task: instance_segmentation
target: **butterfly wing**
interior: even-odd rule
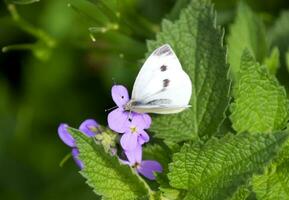
[[[188,107],[188,104],[191,96],[192,90],[192,86],[191,81],[188,75],[184,72],[178,59],[176,55],[168,44],[165,44],[154,51],[145,62],[140,71],[138,75],[134,84],[132,95],[132,110],[138,112],[146,112],[163,114],[174,113],[179,112]]]

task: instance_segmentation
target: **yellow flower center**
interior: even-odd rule
[[[131,133],[137,133],[137,127],[136,126],[132,126],[130,127]]]
[[[88,129],[89,127],[90,131],[97,133],[98,131],[98,129],[94,126],[89,126]]]

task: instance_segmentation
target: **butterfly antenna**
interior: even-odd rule
[[[114,106],[114,107],[107,109],[105,109],[105,112],[107,112],[118,107],[119,106]]]

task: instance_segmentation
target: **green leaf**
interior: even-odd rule
[[[122,200],[141,199],[151,199],[153,194],[143,180],[127,165],[121,164],[116,156],[112,156],[104,151],[103,147],[95,143],[93,139],[87,137],[77,130],[69,127],[69,131],[75,139],[78,148],[80,152],[79,157],[84,164],[84,169],[80,172],[87,180],[87,184],[91,186],[96,194],[103,196],[103,199],[117,199]]]
[[[284,145],[284,147],[283,147],[281,152],[278,155],[277,160],[276,158],[274,163],[277,165],[282,165],[283,163],[288,161],[289,159],[289,141],[287,141]]]
[[[160,199],[167,200],[179,200],[184,198],[184,195],[185,193],[175,189],[171,188],[160,188],[162,198]]]
[[[244,186],[239,187],[237,191],[235,192],[231,198],[228,198],[228,200],[246,200],[251,193],[251,191],[249,190],[247,185],[242,185]]]
[[[156,182],[159,183],[154,185],[157,187],[159,187],[159,185],[163,186],[167,186],[168,184],[168,180],[166,175],[168,172],[168,163],[172,162],[171,161],[171,157],[172,153],[170,149],[164,144],[160,145],[161,144],[147,144],[143,149],[143,160],[155,160],[159,162],[162,166],[163,168],[163,172],[161,173],[157,173],[156,176]]]
[[[248,49],[258,62],[262,63],[267,53],[267,47],[265,33],[265,29],[264,25],[261,20],[244,2],[240,2],[238,7],[237,14],[234,24],[231,25],[230,29],[230,33],[228,37],[228,60],[231,68],[231,72],[234,79],[238,80],[238,75],[240,67],[240,62],[243,50],[246,48]]]
[[[170,20],[174,20],[178,18],[182,10],[188,6],[191,0],[180,0],[176,1],[171,11],[167,17]]]
[[[280,145],[285,142],[288,137],[288,132],[278,132],[274,134],[254,134],[254,135],[245,133],[234,135],[229,134],[219,140],[215,138],[210,139],[207,143],[203,144],[199,142],[194,144],[186,144],[182,147],[181,151],[173,156],[173,162],[169,166],[170,172],[168,175],[171,185],[175,188],[189,190],[189,191],[185,199],[200,199],[204,200],[211,199],[225,199],[230,197],[235,193],[239,186],[246,183],[253,173],[257,173],[261,171],[274,156],[279,149]]]
[[[168,164],[171,160],[170,155],[171,157],[171,153],[172,154],[169,148],[164,145],[154,144],[147,144],[143,149],[143,160],[155,160],[159,162],[160,162],[164,169],[166,169]]]
[[[278,156],[278,157],[275,161],[271,166],[267,168],[266,172],[262,175],[256,176],[254,176],[252,183],[254,192],[255,192],[258,199],[267,200],[278,200],[289,199],[289,145],[289,141],[287,141],[287,142]]]
[[[268,33],[268,39],[270,43],[271,47],[273,47],[277,46],[279,49],[282,57],[283,54],[284,55],[288,48],[289,44],[289,37],[288,39],[289,32],[289,28],[288,24],[289,18],[289,11],[283,11],[280,16],[275,22],[275,23],[271,29]]]
[[[264,62],[270,73],[275,75],[277,71],[280,66],[280,56],[279,49],[276,47],[274,47],[272,51],[271,50],[271,54],[270,57],[266,58]]]
[[[270,46],[273,47],[278,47],[280,52],[280,62],[281,66],[278,72],[277,77],[281,84],[285,86],[287,91],[289,91],[288,78],[288,72],[286,69],[286,52],[288,51],[289,43],[289,28],[288,24],[289,18],[289,10],[281,12],[281,13],[280,17],[276,20],[274,24],[268,32],[268,41],[270,42]]]
[[[287,162],[280,166],[278,166],[275,173],[266,172],[264,175],[260,176],[255,176],[253,180],[254,190],[258,199],[267,200],[277,200],[277,199],[281,200],[285,199],[289,199],[289,171],[288,167],[289,163],[289,159]]]
[[[177,55],[184,69],[189,75],[192,81],[193,88],[190,103],[191,107],[179,114],[169,115],[162,115],[154,116],[151,130],[155,132],[155,136],[163,139],[177,142],[192,139],[198,136],[210,136],[217,132],[219,126],[224,119],[224,111],[226,110],[229,100],[229,92],[230,82],[227,78],[228,66],[226,63],[226,52],[223,46],[223,34],[215,24],[216,17],[211,4],[204,0],[194,0],[181,12],[180,19],[174,22],[164,20],[162,24],[162,31],[157,34],[155,41],[148,42],[148,48],[150,53],[156,48],[165,43],[169,43],[172,47]]]
[[[256,62],[247,50],[245,50],[241,60],[240,75],[240,79],[238,82],[234,91],[234,101],[231,106],[232,115],[230,117],[232,121],[234,129],[238,132],[242,132],[247,131],[251,133],[258,132],[271,132],[275,130],[279,130],[285,127],[289,116],[289,103],[284,88],[280,86],[275,77],[268,73],[267,69]]]

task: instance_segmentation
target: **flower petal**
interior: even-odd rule
[[[138,143],[138,134],[134,133],[127,132],[123,134],[120,140],[120,143],[123,149],[129,151],[133,150],[137,147]]]
[[[146,114],[142,114],[143,120],[145,121],[145,125],[144,129],[148,129],[150,127],[151,123],[151,121],[152,121],[150,116],[149,115],[145,113]]]
[[[125,153],[131,166],[136,164],[137,163],[141,163],[142,157],[142,147],[140,145],[136,145],[138,146],[134,149],[129,151],[125,151]]]
[[[97,127],[98,129],[99,124],[93,119],[88,119],[81,123],[81,124],[79,128],[79,130],[85,134],[89,137],[91,137],[96,136],[94,135],[98,133]]]
[[[115,102],[117,106],[122,108],[129,100],[129,95],[127,90],[124,86],[120,85],[114,85],[111,90],[112,97],[114,102]]]
[[[141,164],[137,170],[138,172],[147,178],[151,180],[154,180],[156,178],[154,174],[154,172],[162,172],[162,170],[163,170],[161,165],[157,161],[149,160],[144,160],[146,161],[142,161]]]
[[[75,141],[73,137],[70,134],[67,129],[68,127],[68,125],[63,123],[59,125],[58,130],[58,134],[61,140],[68,146],[72,147],[76,147]]]
[[[144,130],[141,130],[137,133],[139,133],[138,139],[138,143],[141,145],[149,141],[149,136]]]
[[[148,114],[144,114],[134,113],[131,115],[132,121],[131,119],[131,124],[139,128],[140,129],[145,129],[149,128],[151,123],[151,119],[149,115]]]
[[[122,110],[124,109],[118,108],[109,113],[107,120],[108,120],[108,124],[109,128],[115,131],[120,133],[124,133],[126,130],[128,126],[128,123],[129,113],[124,111]]]
[[[79,150],[77,148],[73,148],[72,151],[72,156],[75,162],[79,167],[81,169],[83,169],[84,165],[82,161],[78,158],[79,154]]]

